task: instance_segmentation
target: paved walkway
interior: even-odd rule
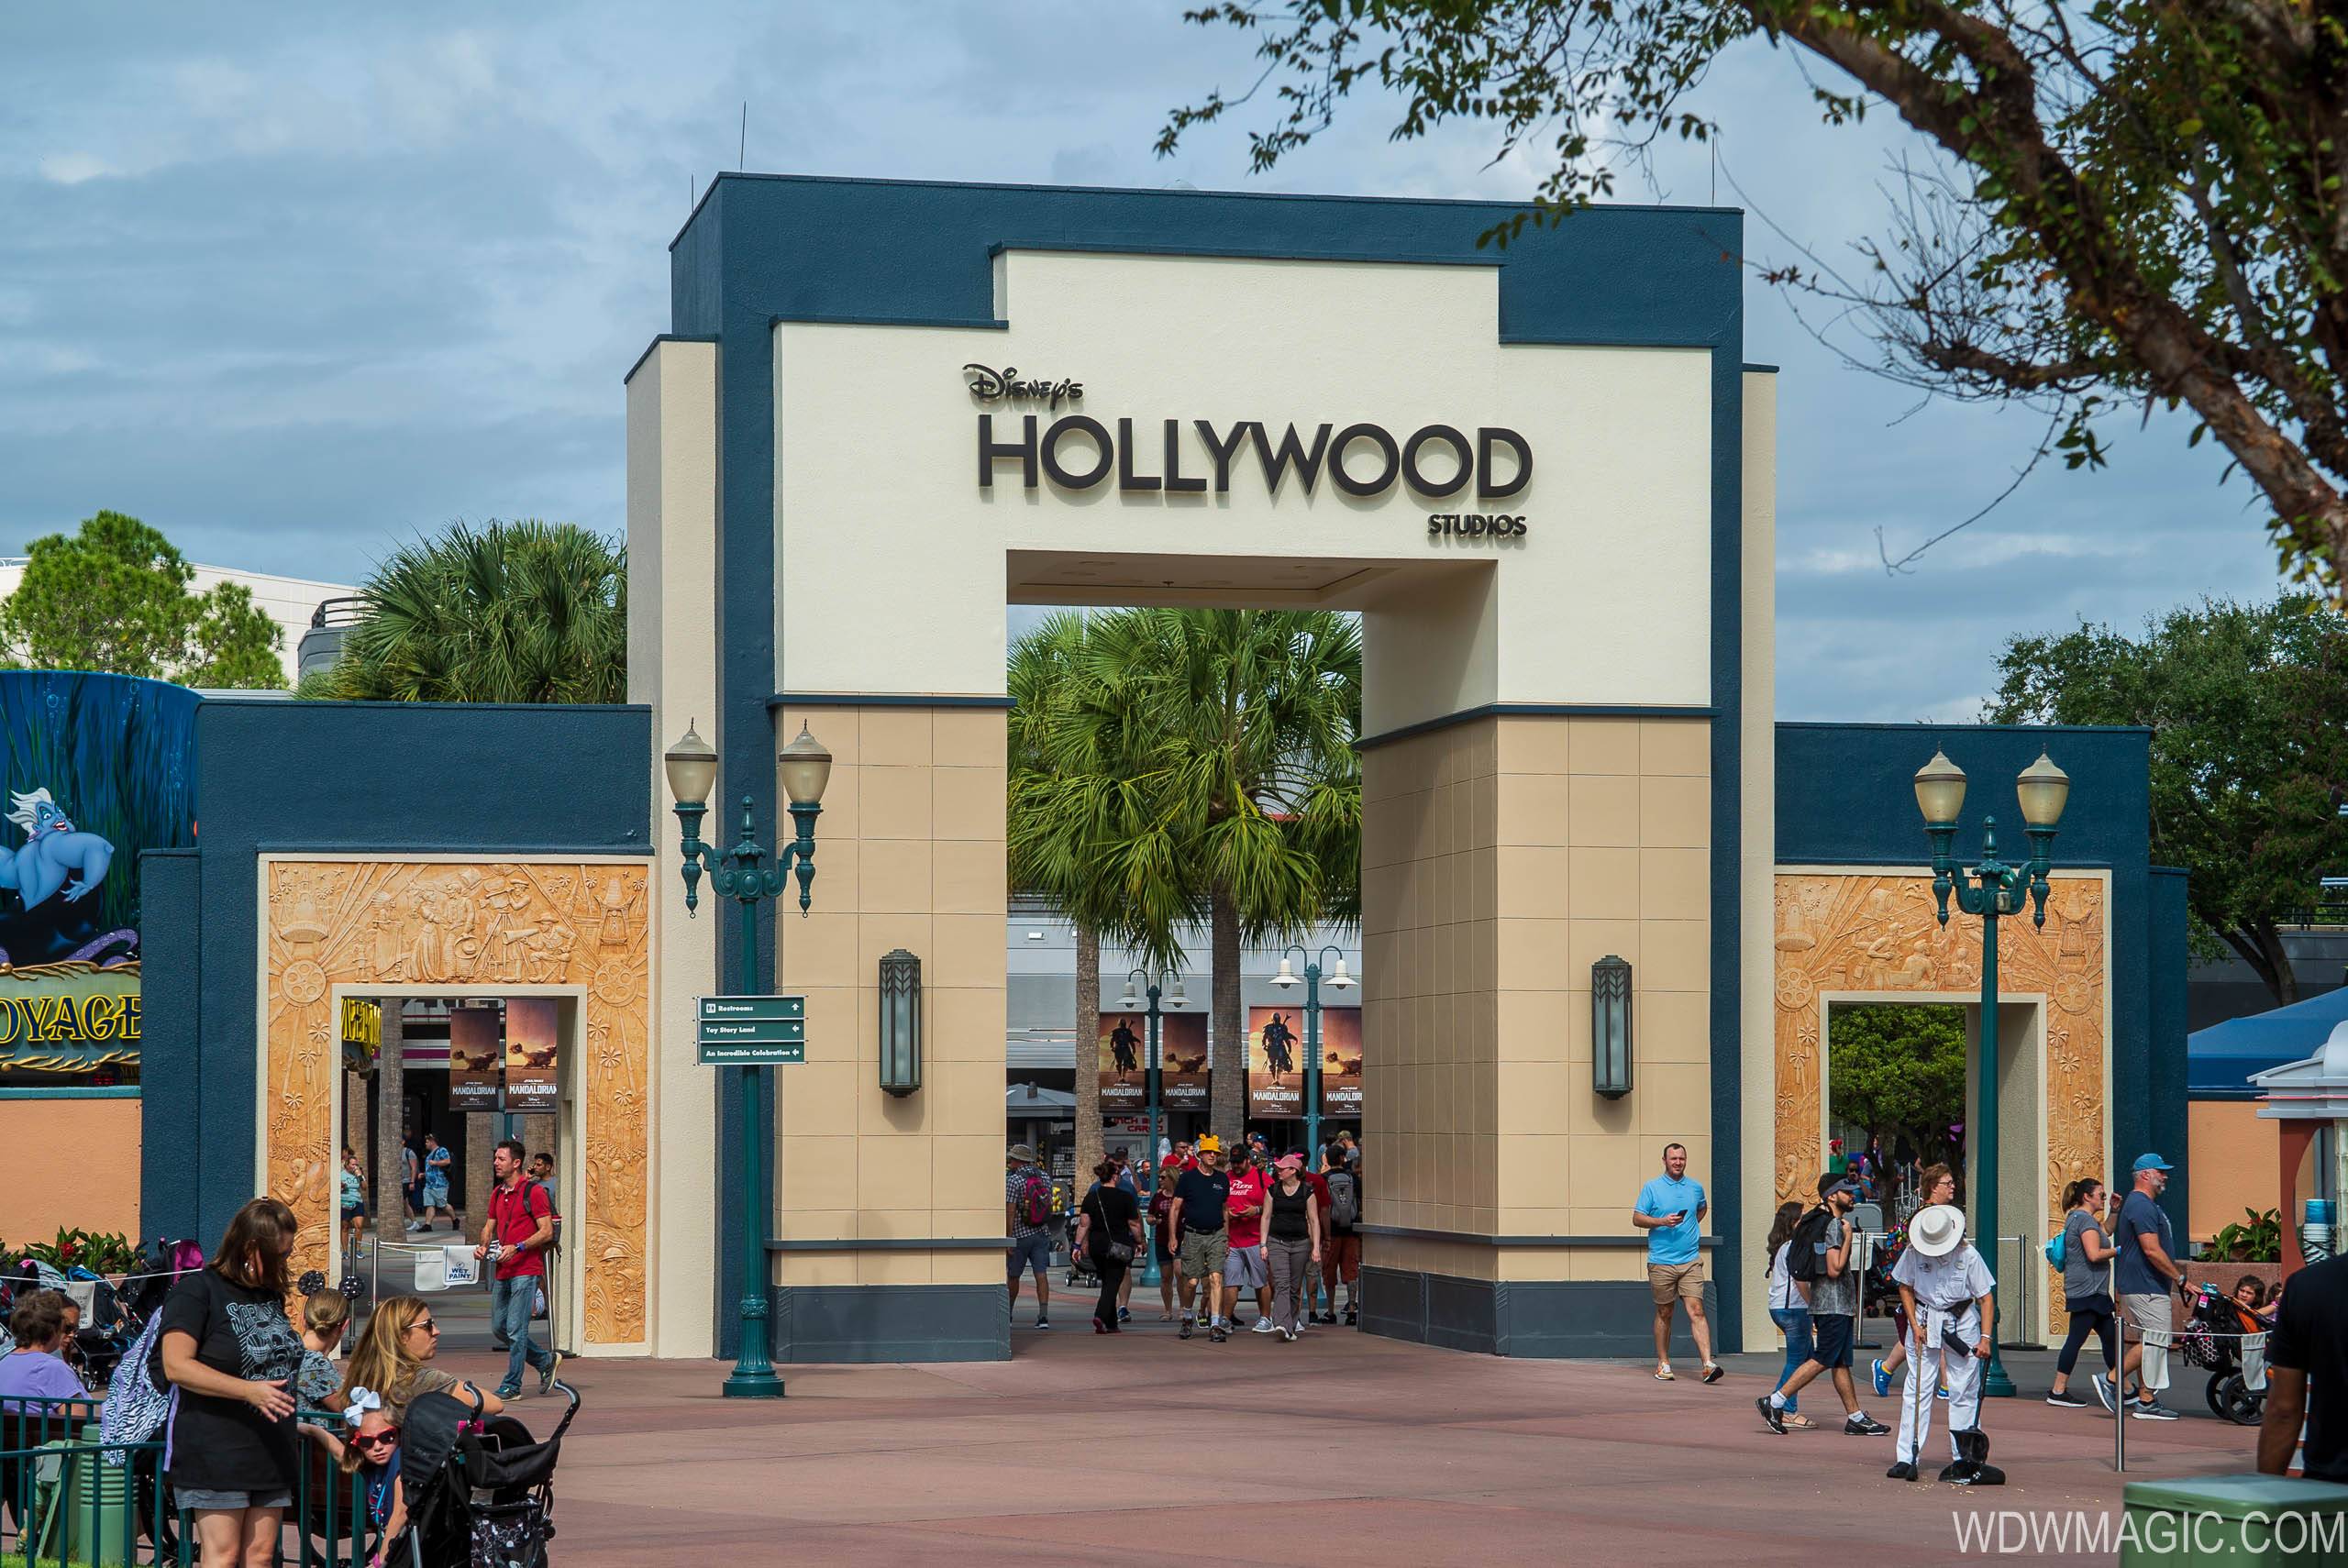
[[[1656,1384],[1639,1364],[1516,1361],[1431,1350],[1323,1327],[1294,1345],[1247,1333],[1224,1345],[1180,1342],[1154,1323],[1134,1335],[1017,1330],[1010,1363],[787,1369],[790,1397],[775,1404],[722,1400],[723,1364],[590,1361],[575,1368],[585,1406],[566,1445],[557,1492],[564,1568],[661,1561],[721,1565],[785,1562],[1083,1564],[1224,1559],[1426,1564],[1533,1562],[1738,1564],[1961,1561],[1953,1513],[1999,1509],[2117,1511],[2109,1419],[2024,1399],[1996,1402],[1988,1422],[2010,1485],[1985,1492],[1885,1480],[1892,1439],[1848,1439],[1833,1430],[1772,1436],[1752,1410],[1775,1357],[1744,1357],[1722,1385]],[[2128,1424],[2133,1478],[2248,1471],[2254,1432],[2209,1419]],[[451,1353],[443,1365],[495,1375],[485,1357]],[[530,1400],[515,1412],[529,1421],[551,1407]]]

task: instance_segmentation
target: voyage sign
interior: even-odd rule
[[[705,1066],[797,1065],[804,1062],[804,995],[701,997],[696,1001],[696,1052],[698,1064]]]

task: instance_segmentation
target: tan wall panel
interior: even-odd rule
[[[2254,1101],[2189,1101],[2188,1134],[2193,1173],[2187,1229],[2196,1241],[2205,1241],[2226,1224],[2244,1222],[2244,1209],[2261,1212],[2279,1207],[2280,1121],[2257,1118]],[[2108,1184],[2116,1185],[2120,1173],[2102,1173]]]
[[[136,1098],[51,1099],[0,1099],[0,1149],[7,1150],[12,1171],[0,1192],[0,1236],[18,1244],[49,1239],[64,1228],[140,1236],[141,1100]],[[61,1172],[71,1166],[71,1180],[33,1180],[34,1172],[45,1166]]]

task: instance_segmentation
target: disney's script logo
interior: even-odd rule
[[[1057,410],[1062,401],[1080,402],[1083,395],[1082,382],[1072,380],[1021,379],[1014,366],[997,370],[971,362],[962,368],[972,395],[980,403],[1036,400],[1047,401],[1048,409]]]

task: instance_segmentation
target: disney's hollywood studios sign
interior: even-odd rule
[[[1418,496],[1441,501],[1471,491],[1479,501],[1501,501],[1524,491],[1534,470],[1533,454],[1523,436],[1506,427],[1432,424],[1401,434],[1374,422],[1274,426],[1257,420],[1094,418],[1080,412],[1057,412],[1083,399],[1082,382],[973,364],[962,368],[974,401],[981,404],[1045,403],[1044,414],[979,412],[975,424],[979,488],[992,490],[999,471],[1015,464],[1023,489],[1036,490],[1046,480],[1066,491],[1084,491],[1111,482],[1124,492],[1228,493],[1236,477],[1254,470],[1275,496],[1291,473],[1308,496],[1324,479],[1343,494],[1357,499],[1378,497],[1401,486]],[[1473,515],[1493,537],[1524,532],[1523,517],[1450,513],[1429,533],[1464,533],[1463,516]]]

